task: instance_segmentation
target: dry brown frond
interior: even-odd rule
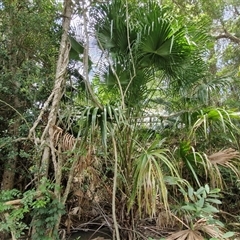
[[[56,147],[60,144],[63,151],[66,151],[73,150],[73,148],[75,144],[76,140],[75,137],[67,132],[64,133],[63,129],[55,125],[53,127],[53,137],[54,147]]]
[[[218,152],[211,154],[208,158],[212,164],[218,164],[223,165],[227,163],[229,161],[235,158],[239,158],[240,156],[239,151],[236,150],[231,148],[229,148],[227,149],[218,151]]]
[[[181,230],[175,233],[174,233],[165,239],[168,240],[204,240],[204,238],[202,237],[200,232],[199,231],[190,229],[185,229],[187,230]]]
[[[213,238],[220,239],[224,234],[224,229],[217,225],[212,224],[208,224],[205,218],[201,218],[203,219],[199,219],[193,226],[193,229],[188,228],[190,229],[181,230],[177,232],[174,233],[167,238],[167,240],[203,240],[204,238],[202,235],[202,234],[207,235]]]
[[[224,229],[221,227],[217,225],[212,224],[208,224],[206,221],[206,219],[202,218],[203,219],[199,219],[194,225],[194,229],[201,232],[206,234],[214,238],[222,238],[220,237],[224,235]]]

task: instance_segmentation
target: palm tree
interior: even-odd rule
[[[196,45],[189,40],[189,33],[186,28],[170,15],[171,13],[168,8],[161,6],[156,1],[148,1],[141,3],[131,2],[125,3],[125,1],[115,0],[108,4],[104,4],[99,7],[94,8],[94,13],[96,17],[96,36],[99,47],[106,55],[105,60],[107,63],[104,79],[111,89],[118,86],[121,97],[128,105],[136,104],[148,97],[149,92],[147,91],[146,84],[153,80],[159,84],[165,84],[170,81],[172,85],[176,83],[180,86],[184,85],[185,78],[184,74],[188,74],[188,81],[196,81],[195,73],[198,71],[200,76],[203,63],[195,55],[196,49]],[[188,73],[192,71],[192,76]]]
[[[196,81],[196,73],[198,68],[200,77],[203,66],[197,54],[197,48],[194,42],[189,40],[191,33],[171,16],[169,9],[160,5],[154,1],[148,1],[140,3],[120,0],[115,0],[108,4],[97,4],[91,11],[95,18],[94,26],[96,39],[103,56],[102,65],[106,66],[98,78],[108,86],[108,94],[112,92],[118,95],[121,100],[113,102],[118,109],[116,119],[122,119],[117,124],[107,125],[109,138],[108,143],[108,166],[114,168],[114,177],[117,189],[113,188],[113,201],[118,203],[117,207],[117,221],[132,230],[127,233],[130,240],[136,234],[133,230],[135,226],[135,220],[148,216],[153,216],[157,214],[159,205],[163,203],[163,207],[168,214],[169,210],[167,181],[179,186],[181,181],[177,168],[174,164],[173,157],[163,139],[156,134],[144,133],[141,119],[144,108],[148,108],[150,100],[157,90],[149,88],[154,84],[155,88],[167,86],[180,89],[187,82]],[[184,76],[184,72],[188,74],[187,81]],[[90,119],[97,119],[91,115]]]

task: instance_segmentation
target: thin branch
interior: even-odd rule
[[[240,44],[240,38],[237,37],[231,34],[227,31],[226,30],[224,34],[221,34],[215,37],[216,40],[223,39],[223,38],[228,39],[235,43]]]
[[[34,123],[32,127],[29,131],[29,135],[27,136],[31,137],[33,134],[34,140],[35,138],[35,130],[41,120],[44,113],[47,109],[53,97],[54,93],[53,91],[49,96],[47,100],[45,102],[43,108],[42,108],[40,113],[37,119]]]
[[[230,40],[235,43],[240,44],[240,38],[237,37],[232,34],[226,29],[224,21],[221,19],[220,18],[220,22],[222,26],[222,28],[224,32],[225,33],[220,34],[214,38],[218,39],[216,40],[220,39],[225,38]]]
[[[112,213],[114,225],[115,233],[116,231],[116,236],[117,240],[120,240],[120,235],[119,233],[118,224],[116,216],[116,191],[117,185],[118,167],[118,161],[117,150],[116,143],[113,132],[112,134],[112,138],[114,153],[114,174],[113,185],[112,202]]]
[[[128,4],[128,0],[126,0],[126,19],[127,31],[127,35],[128,47],[130,55],[130,58],[132,62],[133,71],[133,75],[130,80],[126,88],[124,93],[124,97],[125,97],[128,90],[132,82],[136,75],[136,70],[134,62],[134,60],[132,52],[130,40],[130,36],[129,31],[130,33],[129,26],[129,19]],[[130,74],[131,76],[131,71],[130,70]]]

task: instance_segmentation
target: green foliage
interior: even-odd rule
[[[164,141],[158,138],[146,149],[142,149],[142,152],[139,156],[134,162],[133,188],[130,200],[129,208],[131,208],[136,198],[137,200],[140,213],[142,208],[150,215],[156,215],[156,203],[159,196],[161,202],[163,202],[165,209],[169,209],[167,193],[167,188],[165,178],[169,173],[171,177],[178,177],[178,173],[175,167],[172,162],[170,152],[169,154],[168,149],[163,149],[162,145]]]
[[[0,227],[0,231],[10,232],[14,232],[15,236],[18,238],[22,236],[25,230],[29,229],[28,228],[27,224],[23,222],[24,216],[25,214],[29,212],[29,210],[28,206],[19,207],[15,207],[11,205],[6,205],[5,202],[9,201],[17,197],[18,199],[21,195],[21,194],[18,190],[14,189],[11,190],[1,191],[0,196],[0,214],[4,214],[5,217],[2,219]]]
[[[145,98],[148,93],[146,86],[148,82],[153,80],[157,72],[161,72],[166,78],[154,79],[159,81],[164,80],[178,85],[178,87],[183,85],[185,80],[191,81],[194,79],[190,75],[194,70],[198,69],[198,76],[202,70],[203,63],[195,53],[197,49],[195,39],[189,39],[194,35],[188,36],[191,31],[186,28],[176,19],[169,15],[170,12],[168,8],[163,7],[154,1],[147,1],[141,4],[136,8],[134,4],[130,2],[126,5],[124,1],[117,0],[109,4],[103,4],[94,8],[94,14],[96,14],[97,21],[95,27],[100,49],[108,51],[110,55],[110,61],[111,66],[107,66],[107,71],[104,77],[107,84],[121,88],[126,102],[130,106],[135,105]],[[183,74],[190,74],[187,78]],[[122,20],[127,18],[127,21]]]
[[[176,219],[180,220],[187,229],[181,230],[170,235],[167,239],[188,239],[191,235],[191,239],[199,240],[211,237],[210,239],[228,239],[228,237],[231,237],[235,234],[232,232],[227,232],[224,228],[224,224],[216,218],[216,214],[220,211],[213,205],[217,205],[222,203],[218,198],[220,197],[219,193],[221,189],[212,189],[212,191],[207,183],[204,187],[202,186],[196,191],[191,187],[189,187],[187,192],[181,190],[186,199],[185,204],[181,206],[181,208],[177,210],[179,215],[185,216],[183,222],[178,218]]]
[[[52,228],[53,230],[56,223],[64,212],[64,206],[56,199],[54,199],[53,194],[49,191],[55,186],[45,179],[42,179],[41,184],[39,188],[40,191],[32,190],[27,191],[22,195],[18,190],[14,189],[6,191],[1,191],[0,198],[0,213],[4,213],[5,218],[2,219],[2,223],[0,227],[0,231],[12,232],[17,238],[24,234],[25,231],[31,227],[35,230],[33,237],[35,239],[58,239],[58,231],[52,232],[51,231]],[[25,219],[26,215],[30,215],[32,218],[32,224],[26,224]],[[14,203],[5,204],[5,202],[18,198],[18,202],[15,207]]]
[[[74,37],[70,36],[69,35],[70,43],[71,43],[71,47],[69,55],[70,60],[79,61],[83,62],[83,56],[84,50],[83,43],[78,42]],[[88,62],[88,66],[90,70],[91,68],[92,62],[89,57]]]
[[[196,191],[191,187],[188,188],[188,192],[182,193],[187,196],[189,200],[186,204],[181,207],[184,211],[185,209],[187,213],[191,218],[191,221],[195,221],[197,219],[201,218],[205,218],[209,224],[212,223],[213,219],[212,220],[213,214],[214,214],[219,212],[220,211],[211,204],[221,204],[222,202],[218,199],[220,195],[219,196],[220,189],[214,189],[210,190],[209,185],[206,184],[204,187],[201,187]]]
[[[58,123],[81,139],[81,144],[90,144],[89,149],[94,149],[94,174],[99,173],[97,168],[106,165],[106,171],[112,172],[113,158],[117,163],[117,187],[116,202],[120,210],[117,214],[119,225],[136,224],[138,220],[126,223],[130,213],[137,218],[158,215],[158,203],[167,210],[171,209],[172,199],[179,197],[175,187],[177,184],[189,200],[179,210],[186,215],[192,228],[201,226],[199,219],[204,218],[210,224],[222,225],[216,220],[215,215],[218,211],[214,204],[220,204],[218,190],[209,190],[214,186],[222,186],[222,182],[234,173],[234,182],[238,181],[239,173],[239,164],[236,159],[234,165],[220,166],[210,163],[208,156],[226,146],[237,148],[239,135],[239,114],[221,107],[222,103],[227,100],[228,106],[238,108],[239,93],[239,44],[236,42],[223,49],[225,55],[218,58],[223,52],[216,53],[213,39],[206,38],[206,30],[210,29],[212,23],[224,28],[222,33],[232,33],[238,39],[238,17],[231,24],[226,18],[227,2],[218,1],[211,5],[206,0],[192,1],[160,1],[136,1],[114,0],[110,2],[92,1],[86,10],[90,18],[87,24],[98,45],[97,53],[102,56],[97,64],[89,56],[85,56],[86,36],[79,43],[75,33],[69,36],[71,48],[69,57],[71,61],[67,78],[71,79],[67,85],[64,98],[60,105],[58,116]],[[26,179],[30,174],[32,190],[21,193],[16,190],[2,191],[0,195],[0,212],[8,215],[1,226],[2,230],[14,232],[19,237],[29,226],[26,216],[31,218],[34,231],[33,239],[58,239],[57,230],[51,231],[64,212],[64,207],[52,194],[53,189],[59,192],[60,186],[56,186],[46,178],[38,182],[34,179],[39,179],[38,166],[41,155],[38,150],[34,158],[31,144],[12,141],[19,137],[25,137],[38,112],[51,92],[55,71],[55,65],[60,35],[59,5],[49,0],[25,1],[2,1],[0,12],[0,43],[0,150],[1,158],[0,175],[13,159],[17,161],[16,169],[21,169],[21,178]],[[94,80],[89,82],[102,105],[97,107],[91,104],[86,89],[84,77],[77,66],[82,66],[83,58],[88,58],[90,79],[95,72]],[[103,184],[108,190],[112,188],[112,179],[98,175]],[[40,136],[48,118],[46,113],[35,134]],[[71,155],[67,160],[68,164],[61,169],[67,175],[75,156]],[[17,198],[21,200],[18,208],[3,203]],[[183,190],[188,181],[199,188],[196,192],[190,186],[187,192]],[[107,195],[102,202],[111,205],[111,201]],[[236,1],[232,1],[231,10],[239,6]],[[153,112],[155,119],[153,124],[148,112]],[[81,154],[81,158],[86,158],[87,147]],[[231,233],[224,233],[223,238],[231,237]],[[210,186],[200,187],[206,182],[210,182]],[[99,193],[99,199],[104,198],[104,194]],[[22,180],[22,188],[26,187],[26,183]],[[214,36],[219,32],[214,28]],[[127,226],[133,230],[135,226]],[[174,195],[169,199],[169,193]],[[34,189],[36,183],[38,191]],[[226,182],[231,185],[231,181]]]
[[[36,231],[33,235],[32,237],[35,239],[45,239],[43,240],[59,239],[58,232],[57,230],[51,233],[51,229],[54,229],[54,227],[58,221],[60,216],[65,213],[64,208],[64,207],[57,199],[51,200],[53,201],[38,200],[36,204],[33,205],[35,205],[31,214],[34,218],[34,222],[33,220],[32,225]]]

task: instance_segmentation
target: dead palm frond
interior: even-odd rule
[[[192,240],[204,240],[204,238],[202,237],[200,232],[198,231],[194,231],[190,229],[186,229],[188,230],[182,230],[175,233],[168,237],[167,240],[189,240],[187,239]]]
[[[229,148],[227,149],[218,151],[218,152],[211,154],[208,158],[212,164],[216,164],[223,165],[228,164],[226,163],[233,159],[238,158],[240,157],[239,151],[236,150],[231,148]]]
[[[208,236],[217,239],[223,239],[222,236],[224,236],[224,229],[216,224],[208,224],[208,222],[203,218],[201,219],[200,219],[194,224],[192,228],[181,230],[170,235],[167,239],[168,240],[202,240],[206,239],[203,237]]]
[[[53,138],[54,146],[56,147],[60,145],[61,145],[61,147],[62,151],[66,151],[73,150],[76,140],[74,136],[67,132],[63,132],[65,131],[61,128],[55,125],[53,127]]]
[[[239,151],[236,150],[231,148],[227,148],[229,149],[221,150],[208,156],[208,160],[209,160],[211,164],[215,169],[218,174],[220,174],[220,172],[218,168],[218,164],[219,165],[223,167],[228,168],[229,168],[239,179],[240,175],[239,171],[236,165],[236,161],[233,160],[239,159],[240,155]]]

